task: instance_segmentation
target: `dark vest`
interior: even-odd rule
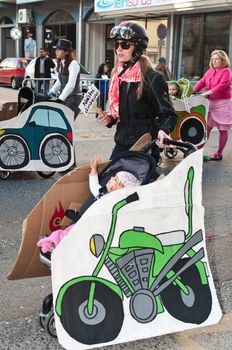
[[[80,110],[79,107],[78,107],[81,101],[80,88],[80,73],[78,73],[75,86],[73,90],[70,95],[69,95],[65,101],[65,105],[75,112],[75,117],[76,117]],[[67,75],[63,75],[60,71],[58,74],[58,78],[61,84],[61,92],[63,91],[67,83],[69,78],[69,74]]]

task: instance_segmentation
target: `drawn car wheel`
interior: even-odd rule
[[[55,168],[65,166],[69,164],[71,160],[71,148],[69,143],[66,138],[60,135],[54,135],[49,137],[44,141],[44,142],[41,148],[41,157],[44,163],[45,164],[50,167]]]
[[[11,136],[7,136],[1,139],[0,142],[0,166],[4,169],[19,169],[24,167],[28,164],[29,160],[29,153],[26,145],[24,141],[18,137],[13,135]]]
[[[55,173],[56,172],[48,171],[40,171],[36,172],[39,173],[37,174],[43,178],[48,178],[52,177]]]
[[[208,317],[211,311],[212,303],[212,298],[210,289],[208,284],[204,285],[202,284],[199,272],[196,266],[194,264],[190,267],[180,275],[181,280],[189,290],[189,294],[187,295],[182,291],[178,285],[169,285],[161,294],[161,298],[165,307],[170,314],[175,318],[184,322],[189,323],[200,324],[204,322]],[[176,273],[179,270],[188,262],[189,258],[184,258],[177,262],[173,268]]]
[[[180,132],[181,140],[185,142],[186,141],[187,141],[195,145],[200,144],[204,138],[205,136],[205,130],[203,125],[201,121],[197,119],[193,118],[188,118],[181,126]]]
[[[174,148],[165,148],[164,151],[165,156],[170,159],[172,159],[176,157],[178,153],[178,150]]]
[[[45,318],[43,322],[44,326],[44,328],[50,336],[54,337],[55,339],[57,336],[57,334],[55,324],[55,320],[53,306],[49,313],[45,316]]]
[[[6,180],[10,175],[10,172],[8,171],[0,171],[0,177],[2,180]]]
[[[61,308],[61,322],[64,328],[70,336],[79,342],[90,345],[112,341],[117,337],[122,327],[124,316],[123,308],[121,298],[107,286],[99,282],[95,282],[93,311],[90,316],[87,309],[90,287],[93,282],[83,281],[70,286],[67,290],[63,297]]]

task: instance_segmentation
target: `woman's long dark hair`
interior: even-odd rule
[[[101,63],[98,69],[98,74],[100,75],[107,74],[107,75],[109,74],[104,72],[104,67],[107,66],[107,67],[109,66],[105,63]]]
[[[68,51],[66,56],[65,57],[65,64],[64,68],[62,72],[63,75],[67,75],[69,74],[68,69],[69,66],[72,61],[73,60],[75,59],[74,54],[71,50],[71,52]],[[61,61],[61,59],[57,59],[57,71],[59,72]]]

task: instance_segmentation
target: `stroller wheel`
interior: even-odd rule
[[[52,177],[55,173],[56,172],[48,171],[40,171],[36,172],[39,173],[37,174],[43,178],[48,178]]]
[[[48,333],[50,335],[55,338],[57,337],[56,329],[55,324],[55,319],[54,315],[53,306],[49,313],[45,316],[45,319],[43,323],[44,324],[44,328]]]
[[[162,156],[159,156],[159,159],[157,163],[157,167],[159,167],[162,163]]]
[[[41,309],[39,313],[38,319],[40,327],[43,329],[44,329],[44,323],[46,315],[43,313],[43,309],[41,306]]]
[[[164,148],[164,153],[167,158],[172,159],[176,157],[178,153],[178,150],[173,148],[166,148],[165,150]]]
[[[8,171],[0,171],[0,177],[2,180],[6,180],[10,175],[10,172]]]

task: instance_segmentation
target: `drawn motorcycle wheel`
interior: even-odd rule
[[[167,311],[175,318],[184,322],[189,323],[200,324],[204,322],[208,317],[211,311],[212,303],[212,298],[210,289],[208,284],[204,285],[202,284],[199,272],[196,266],[194,265],[190,267],[180,275],[182,281],[189,290],[189,294],[187,295],[182,291],[178,285],[169,285],[161,294],[161,298],[164,305]],[[179,270],[188,262],[189,258],[184,258],[177,262],[173,268],[176,273]]]
[[[45,164],[50,167],[55,168],[68,165],[70,163],[71,157],[71,148],[69,143],[66,138],[61,135],[52,135],[45,140],[41,148],[41,157],[44,163]]]
[[[88,281],[84,281],[75,284],[69,287],[63,297],[61,308],[61,322],[64,328],[70,336],[79,342],[90,345],[93,344],[102,343],[111,341],[117,337],[122,327],[124,316],[123,308],[121,298],[107,286],[99,282],[95,282],[93,311],[91,315],[89,314],[87,309],[90,287],[92,282]]]
[[[195,145],[200,144],[204,138],[205,134],[205,129],[201,121],[197,119],[193,118],[188,118],[181,126],[180,132],[181,140],[185,142],[186,141],[187,141]]]
[[[20,137],[13,135],[9,135],[4,137],[0,140],[0,166],[4,169],[19,169],[24,167],[28,164],[29,160],[29,153],[26,144]]]

